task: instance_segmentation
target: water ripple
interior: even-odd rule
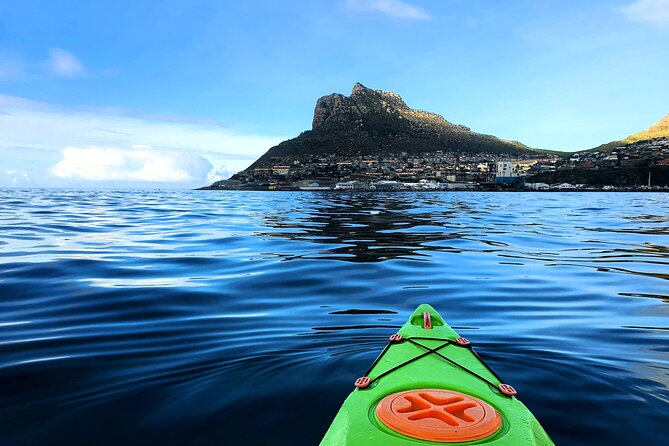
[[[357,376],[363,372],[418,303],[433,303],[456,329],[467,335],[502,376],[512,383],[558,444],[669,444],[669,291],[669,196],[665,194],[487,193],[293,193],[34,190],[2,190],[0,200],[0,444],[195,445],[232,444],[317,444]],[[629,413],[634,413],[642,423],[629,423]]]

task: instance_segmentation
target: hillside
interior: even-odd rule
[[[669,139],[669,114],[646,130],[633,134],[622,140],[609,142],[588,150],[588,152],[610,152],[615,150],[622,146],[635,145],[633,144],[660,139]]]
[[[645,131],[634,134],[623,140],[610,142],[588,150],[574,153],[568,158],[564,158],[557,163],[553,171],[541,173],[528,178],[527,182],[584,184],[591,186],[603,186],[636,187],[643,185],[659,186],[663,187],[669,185],[669,115],[668,115]]]
[[[646,130],[632,135],[623,140],[624,143],[633,143],[641,141],[664,138],[669,138],[669,114],[668,114],[658,122]]]

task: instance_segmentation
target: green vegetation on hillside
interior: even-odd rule
[[[634,134],[622,141],[625,143],[631,143],[648,140],[663,138],[669,138],[669,114],[648,129],[644,131]]]

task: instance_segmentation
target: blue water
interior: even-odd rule
[[[514,388],[559,445],[669,445],[669,194],[600,193],[433,193],[335,194],[198,191],[187,192],[131,191],[4,190],[0,191],[0,445],[317,445],[346,395],[392,334],[420,302],[431,303]]]

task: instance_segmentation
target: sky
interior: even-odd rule
[[[314,105],[319,97],[335,92],[349,94],[354,82],[399,93],[409,106],[441,114],[451,122],[538,148],[568,151],[587,149],[644,130],[669,112],[669,0],[336,0],[96,1],[0,0],[0,187],[155,188],[190,188],[205,185],[245,168],[269,148],[310,128]]]

